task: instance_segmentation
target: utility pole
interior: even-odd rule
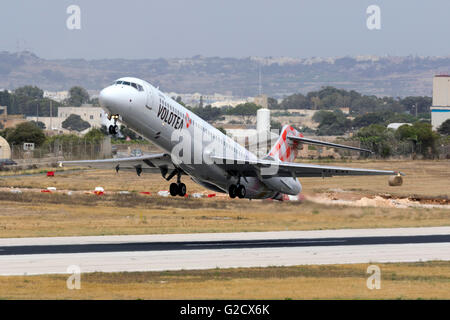
[[[259,87],[258,85],[259,96],[263,95],[262,94],[262,84],[261,69],[261,63],[259,63]]]
[[[50,98],[50,130],[52,130],[52,101]]]

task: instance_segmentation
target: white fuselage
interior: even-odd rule
[[[102,90],[99,98],[101,106],[110,114],[119,114],[122,122],[130,128],[160,147],[178,159],[177,166],[192,178],[195,182],[208,188],[220,192],[227,192],[229,185],[236,184],[238,177],[230,175],[217,165],[213,164],[209,157],[219,154],[228,158],[253,160],[258,159],[255,155],[226,135],[145,81],[135,78],[128,77],[119,79],[112,85]],[[260,179],[256,177],[242,177],[240,183],[245,185],[247,191],[246,198],[271,198],[278,197],[282,194],[297,195],[301,190],[300,182],[294,178],[284,178],[276,177],[265,179]],[[180,157],[172,151],[180,145],[180,140],[191,145],[190,156],[184,149]]]

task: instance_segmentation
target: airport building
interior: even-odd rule
[[[89,123],[91,127],[88,130],[92,128],[100,128],[104,124],[106,120],[106,116],[105,112],[102,108],[98,107],[94,107],[91,105],[83,105],[79,107],[58,107],[58,117],[27,117],[27,121],[39,121],[45,124],[45,127],[49,130],[54,130],[62,132],[65,132],[66,130],[62,128],[62,123],[72,114],[79,115],[81,119]]]
[[[7,106],[0,106],[0,129],[10,128],[14,127],[19,124],[27,121],[23,115],[8,115],[7,110]]]
[[[431,122],[433,130],[437,130],[441,125],[444,122],[448,119],[450,119],[450,75],[436,75],[433,79],[433,92],[431,112]]]

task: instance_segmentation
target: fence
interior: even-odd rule
[[[23,145],[11,145],[11,156],[13,160],[19,164],[46,164],[55,163],[61,160],[71,160],[94,159],[98,159],[107,158],[112,156],[112,149],[110,139],[105,139],[97,143],[93,143],[86,140],[74,143],[75,142],[64,142],[56,140],[51,143],[47,143],[40,147],[38,147],[33,150],[24,150]]]

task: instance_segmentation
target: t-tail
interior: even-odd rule
[[[289,125],[286,125],[282,128],[280,136],[266,157],[267,158],[277,159],[283,162],[294,162],[294,161],[298,154],[298,150],[301,150],[302,144],[306,144],[351,150],[362,152],[372,153],[372,151],[365,149],[349,146],[343,145],[317,140],[306,138],[298,131],[293,127]]]

